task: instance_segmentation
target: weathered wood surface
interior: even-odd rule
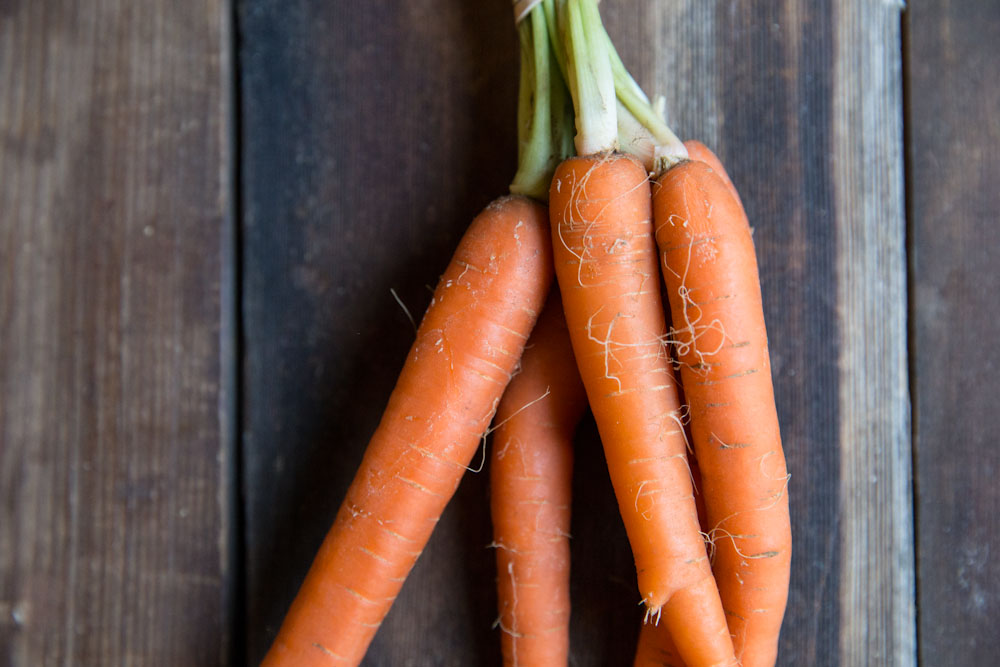
[[[913,558],[906,356],[900,21],[899,4],[863,2],[705,3],[694,0],[684,3],[652,3],[652,16],[637,23],[664,47],[645,54],[642,65],[652,89],[666,95],[673,124],[683,136],[702,137],[719,152],[742,195],[755,231],[779,410],[789,470],[794,542],[791,590],[778,661],[783,664],[910,664],[914,659]]]
[[[231,441],[220,412],[227,388],[221,381],[233,331],[223,322],[223,305],[232,287],[221,285],[225,230],[230,222],[229,19],[225,2],[214,0],[132,2],[107,0],[98,3],[0,1],[0,494],[0,664],[24,667],[51,665],[216,665],[230,662],[232,573],[230,527]]]
[[[702,137],[719,151],[742,194],[755,231],[782,428],[789,463],[794,537],[792,585],[780,656],[782,664],[911,664],[915,658],[912,528],[906,350],[900,7],[897,3],[842,2],[802,3],[691,3],[653,4],[652,19],[641,21],[649,40],[658,38],[664,49],[637,54],[652,89],[666,95],[673,123],[683,136]]]
[[[390,290],[418,317],[430,301],[430,292],[470,219],[495,196],[505,192],[514,169],[517,44],[505,3],[337,3],[285,0],[243,3],[241,14],[243,121],[245,395],[243,404],[246,489],[247,644],[249,661],[260,661],[330,524],[379,418],[413,337],[413,328]],[[491,625],[496,616],[486,473],[467,476],[369,651],[371,664],[474,664],[494,662],[500,646]]]
[[[432,286],[465,225],[485,202],[502,192],[514,166],[514,43],[504,3],[407,3],[405,9],[355,3],[341,7],[302,1],[292,3],[246,2],[243,13],[246,394],[244,401],[247,493],[248,656],[261,657],[330,522],[383,407],[413,334],[389,292],[393,287],[412,311],[423,312]],[[622,2],[601,5],[624,57],[649,92],[666,94],[669,119],[680,133],[717,147],[743,195],[756,229],[781,415],[790,466],[795,542],[791,597],[782,644],[782,664],[911,664],[916,656],[906,353],[900,11],[898,3]],[[498,664],[498,635],[488,627],[495,614],[485,475],[469,475],[370,650],[368,664]],[[594,428],[580,430],[574,526],[574,664],[628,664],[640,616],[632,568],[612,502]]]
[[[995,400],[1000,390],[1000,350],[995,343],[1000,337],[1000,269],[996,258],[1000,237],[1000,4],[993,2],[939,3],[914,1],[909,12],[909,151],[910,173],[913,358],[911,385],[914,389],[915,447],[918,530],[918,597],[922,664],[995,665],[1000,647],[995,621],[1000,613],[1000,490],[1000,452],[996,441],[1000,420]]]
[[[0,1],[0,664],[253,664],[262,656],[330,522],[384,405],[413,334],[390,289],[418,316],[467,221],[505,187],[514,170],[517,53],[506,3],[327,3],[304,0],[241,0],[237,16],[223,0],[74,3]],[[995,433],[997,296],[998,138],[1000,14],[995,3],[913,3],[902,23],[900,2],[773,2],[619,0],[601,5],[626,61],[649,92],[664,94],[673,127],[718,149],[755,224],[793,505],[795,552],[780,664],[914,664],[990,664],[1000,648],[991,621],[1000,610]],[[374,643],[366,665],[497,665],[499,657],[486,479],[469,474]],[[638,626],[634,573],[593,424],[586,420],[579,433],[573,529],[574,665],[629,664]],[[910,369],[907,377],[902,69],[909,70]],[[242,363],[242,485],[235,482],[235,366]],[[232,198],[232,115],[239,112],[242,201]],[[911,490],[908,386],[914,390],[916,486]],[[237,208],[241,208],[242,271],[232,265]],[[241,36],[238,73],[228,57],[237,18]],[[234,326],[236,303],[242,303],[242,343]],[[241,500],[245,541],[232,519]],[[231,88],[238,79],[243,101],[234,109]]]

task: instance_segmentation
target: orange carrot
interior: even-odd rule
[[[739,194],[722,163],[715,153],[704,144],[696,140],[686,140],[683,144],[687,150],[690,159],[700,161],[706,164],[723,180],[731,194],[733,195],[739,204],[741,210],[744,210],[741,198]]]
[[[706,525],[707,517],[701,474],[696,457],[690,451],[688,461],[691,470],[692,482],[694,489],[696,507],[699,523],[703,531]]]
[[[357,665],[457,487],[495,411],[551,284],[551,255],[545,209],[527,199],[513,196],[497,200],[475,219],[459,245],[436,290],[379,425],[334,522],[313,563],[263,664],[268,667],[296,665]]]
[[[575,363],[557,289],[553,291],[523,354],[520,373],[511,381],[498,408],[491,466],[491,506],[497,555],[499,624],[502,632],[502,650],[505,665],[566,665],[568,660],[570,604],[569,591],[570,552],[569,541],[574,430],[586,406],[586,397]]]
[[[733,648],[719,596],[699,530],[688,465],[677,388],[662,342],[666,332],[659,285],[657,256],[652,234],[650,189],[644,168],[631,157],[610,153],[597,156],[570,158],[559,165],[551,185],[550,202],[555,266],[575,356],[602,439],[611,478],[636,563],[639,588],[649,616],[663,621],[673,634],[686,661],[692,665],[734,664]]]
[[[636,654],[632,667],[686,667],[686,664],[680,656],[671,636],[664,624],[656,625],[649,623],[643,623],[640,632]]]
[[[640,632],[633,667],[685,667],[685,663],[681,658],[668,629],[665,624],[643,623]],[[699,524],[704,532],[706,523],[706,512],[699,470],[696,457],[689,452],[688,460],[690,464]]]
[[[670,168],[658,180],[653,193],[656,233],[673,323],[670,337],[680,364],[685,395],[690,407],[691,431],[703,482],[710,542],[714,549],[713,566],[738,657],[744,666],[773,665],[788,592],[791,546],[786,470],[774,400],[758,273],[751,231],[740,204],[717,173],[700,161],[687,161]]]

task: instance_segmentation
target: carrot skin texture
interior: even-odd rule
[[[707,518],[707,514],[703,489],[701,479],[700,469],[698,465],[697,458],[689,452],[688,460],[691,471],[691,476],[694,489],[696,507],[699,524],[703,532],[706,532]]]
[[[569,659],[570,579],[570,527],[573,455],[572,438],[586,405],[586,396],[575,363],[557,289],[553,291],[523,353],[520,372],[512,379],[497,411],[491,463],[491,505],[497,561],[498,604],[504,665],[565,666]]]
[[[643,623],[640,630],[633,667],[686,667],[681,657],[665,623],[656,624],[652,623]],[[706,531],[706,512],[699,469],[696,457],[689,452],[689,462],[695,493],[695,498],[699,522],[703,532]]]
[[[333,523],[263,663],[266,667],[297,665],[358,665],[457,486],[489,424],[551,285],[551,255],[546,209],[522,197],[504,197],[489,205],[471,224],[439,282],[381,420]]]
[[[702,162],[688,161],[669,169],[654,186],[656,233],[673,322],[672,333],[690,413],[692,438],[701,474],[710,536],[715,546],[714,569],[739,660],[746,667],[775,664],[777,643],[787,599],[791,552],[791,536],[787,492],[788,480],[775,405],[757,265],[751,231],[743,210],[719,175]]]
[[[603,443],[610,475],[636,563],[639,590],[650,614],[661,616],[677,637],[682,654],[691,665],[734,664],[733,647],[699,528],[688,467],[676,382],[662,343],[666,332],[658,275],[658,262],[651,226],[652,213],[648,178],[641,164],[626,155],[608,154],[567,159],[557,170],[549,193],[555,267],[574,352]]]
[[[664,624],[655,625],[651,623],[644,623],[641,627],[635,659],[632,667],[686,667],[667,629]]]
[[[735,198],[740,205],[740,209],[745,211],[741,198],[736,188],[721,161],[715,153],[704,144],[696,140],[686,140],[684,144],[691,160],[700,161],[704,163],[722,179],[730,192]]]
[[[640,631],[634,667],[685,667],[666,626],[644,623]],[[703,161],[723,180],[730,192],[743,207],[740,196],[720,159],[704,144],[696,140],[686,140],[684,144],[691,160]],[[700,472],[696,456],[689,456],[699,521],[703,531],[707,531],[707,521],[704,494],[701,488]]]

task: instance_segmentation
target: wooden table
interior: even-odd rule
[[[508,185],[515,163],[516,42],[506,2],[368,2],[173,0],[77,2],[0,0],[0,663],[14,665],[203,665],[257,663],[268,645],[344,493],[411,341],[413,329],[391,294],[417,314],[469,219]],[[996,320],[1000,307],[1000,4],[990,0],[948,3],[880,1],[607,0],[601,7],[624,58],[647,90],[664,95],[673,128],[716,147],[740,190],[755,228],[782,426],[790,470],[795,552],[780,663],[788,665],[985,665],[1000,655],[1000,448],[1000,356]],[[469,474],[375,641],[366,665],[499,665],[486,474]],[[592,422],[583,423],[578,439],[573,535],[574,665],[628,665],[640,616],[632,566]]]

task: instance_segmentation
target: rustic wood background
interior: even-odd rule
[[[346,489],[411,341],[412,328],[390,291],[417,314],[469,219],[506,187],[514,169],[517,52],[508,2],[322,2],[315,0],[0,1],[0,665],[255,665],[266,649]],[[1000,313],[1000,115],[1000,3],[878,0],[605,0],[601,9],[626,61],[648,92],[665,95],[673,128],[717,148],[741,193],[755,228],[791,487],[795,542],[792,587],[779,658],[782,665],[990,665],[1000,653],[1000,490],[998,317]],[[370,650],[367,665],[499,665],[486,474],[468,475]],[[629,665],[640,616],[630,557],[592,422],[578,433],[573,534],[573,665]]]

